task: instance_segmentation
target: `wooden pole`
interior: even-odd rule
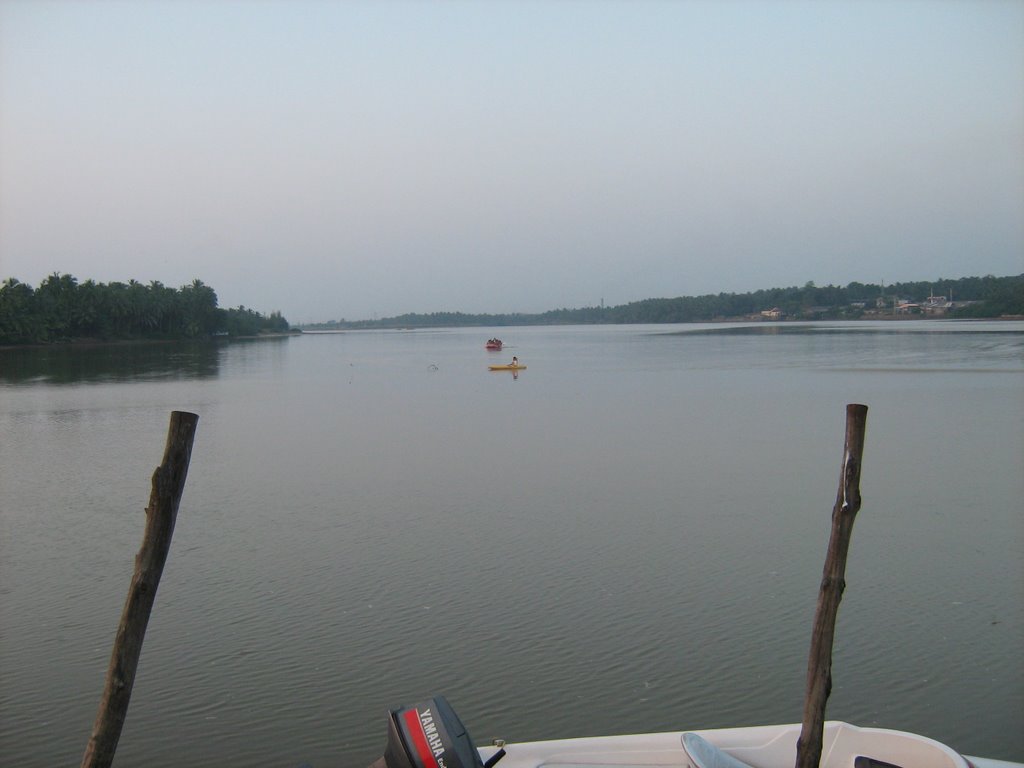
[[[105,768],[111,765],[127,712],[146,629],[168,553],[189,465],[198,415],[174,410],[171,415],[163,461],[154,472],[143,540],[135,561],[135,568],[117,632],[96,720],[81,764],[82,768]]]
[[[838,491],[832,514],[832,527],[814,621],[808,664],[806,693],[801,733],[797,745],[796,768],[818,768],[821,757],[825,708],[832,684],[831,670],[834,633],[839,604],[845,587],[844,575],[854,519],[861,506],[861,499],[859,486],[868,406],[849,403],[846,408],[846,430],[844,452]]]

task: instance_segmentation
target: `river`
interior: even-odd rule
[[[1024,759],[1024,322],[899,322],[496,328],[350,332],[237,343],[126,345],[0,351],[0,763],[23,766],[77,765],[88,739],[143,526],[151,473],[161,459],[170,410],[200,414],[191,467],[118,752],[118,766],[366,766],[383,751],[386,709],[442,692],[479,742],[800,721],[810,631],[841,465],[846,403],[869,405],[861,493],[837,632],[828,718],[921,732],[968,754]],[[486,370],[515,354],[528,368],[517,375]],[[483,349],[494,333],[506,340],[502,353]]]

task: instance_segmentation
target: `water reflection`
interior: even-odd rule
[[[65,384],[96,382],[196,379],[218,377],[222,356],[226,349],[226,343],[202,342],[138,343],[82,345],[4,349],[0,351],[0,382],[15,385],[46,383]]]
[[[704,355],[715,349],[722,365],[758,368],[788,368],[795,364],[812,369],[839,372],[862,371],[903,372],[909,374],[932,372],[965,372],[1024,373],[1024,327],[1019,323],[1009,323],[924,321],[915,323],[907,322],[864,322],[840,324],[812,323],[698,326],[652,335],[677,345],[686,345],[687,353]]]

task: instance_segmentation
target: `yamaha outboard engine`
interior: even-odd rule
[[[490,768],[505,754],[503,749],[498,751],[484,764],[461,721],[443,696],[437,696],[424,702],[391,710],[389,714],[387,746],[383,757],[377,760],[370,768]]]

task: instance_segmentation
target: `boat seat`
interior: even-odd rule
[[[683,733],[682,740],[684,749],[694,764],[695,768],[751,768],[748,764],[728,754],[724,751],[697,734],[692,732]]]

